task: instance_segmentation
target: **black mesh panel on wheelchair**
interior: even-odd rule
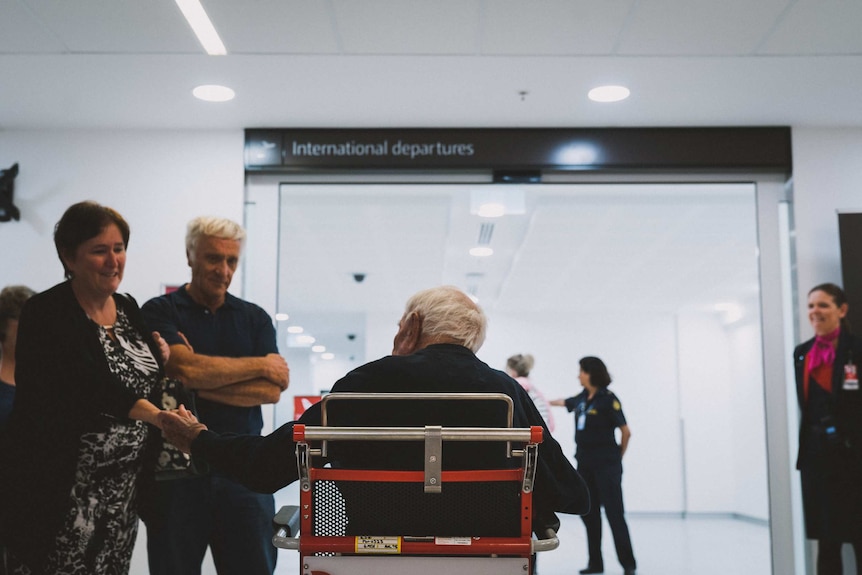
[[[520,483],[515,481],[471,482],[444,482],[442,493],[424,493],[422,483],[390,482],[337,481],[314,481],[313,504],[313,534],[317,536],[349,536],[366,535],[464,537],[518,537],[520,533]]]

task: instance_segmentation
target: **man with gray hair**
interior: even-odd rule
[[[554,512],[584,515],[589,509],[589,496],[585,484],[548,430],[541,416],[525,391],[517,382],[501,371],[492,368],[477,358],[475,354],[484,342],[487,321],[483,312],[463,291],[451,286],[443,286],[421,291],[409,299],[394,339],[392,354],[354,369],[333,385],[331,392],[396,393],[405,392],[428,393],[504,393],[513,399],[513,423],[517,428],[540,424],[544,429],[544,440],[539,447],[539,459],[533,496],[535,532],[543,533],[542,528],[556,523]],[[160,417],[166,437],[181,449],[192,453],[194,458],[260,492],[273,492],[297,480],[297,467],[285,454],[294,452],[293,423],[286,424],[267,436],[227,436],[208,430],[206,426],[180,409],[179,413],[162,412]],[[298,423],[320,426],[321,412],[319,402],[305,412]],[[388,456],[388,469],[409,469],[409,464],[396,454]],[[460,458],[457,452],[447,454],[447,461]],[[361,447],[351,445],[351,451],[358,451]]]
[[[165,369],[168,375],[179,379],[195,394],[197,418],[212,430],[222,433],[260,435],[263,423],[260,405],[277,402],[289,383],[289,371],[286,361],[278,352],[272,319],[261,307],[231,295],[227,291],[238,265],[245,232],[237,223],[223,218],[199,217],[189,223],[186,238],[186,253],[192,281],[173,292],[150,300],[142,308],[145,319],[170,344],[171,354]],[[218,472],[198,477],[156,482],[153,501],[142,509],[141,515],[146,524],[150,575],[199,574],[206,550],[209,545],[218,574],[272,575],[277,556],[271,543],[274,502],[272,496],[253,492]]]

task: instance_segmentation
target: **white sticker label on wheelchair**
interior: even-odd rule
[[[471,545],[472,541],[471,537],[435,537],[435,544],[440,545]]]
[[[379,554],[383,553],[392,554],[399,554],[401,551],[401,537],[396,537],[388,536],[384,537],[362,536],[355,537],[355,553],[374,553]]]

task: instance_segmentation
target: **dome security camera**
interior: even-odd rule
[[[366,276],[364,273],[353,273],[353,278],[356,283],[362,283],[364,280]]]

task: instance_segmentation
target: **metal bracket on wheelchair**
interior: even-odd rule
[[[299,550],[299,538],[300,511],[298,506],[288,505],[281,507],[273,519],[273,523],[277,529],[276,534],[272,537],[272,542],[275,547],[284,549]]]
[[[526,444],[524,451],[524,474],[522,488],[524,493],[530,493],[533,489],[538,460],[538,444]]]
[[[300,483],[300,487],[302,491],[310,491],[311,487],[309,467],[310,469],[310,462],[309,445],[305,442],[298,442],[296,445],[296,449],[298,476]]]
[[[531,543],[531,548],[533,553],[551,551],[559,547],[559,540],[556,531],[548,527],[538,540],[533,540]]]
[[[442,426],[425,426],[425,450],[424,473],[424,493],[442,493]]]

